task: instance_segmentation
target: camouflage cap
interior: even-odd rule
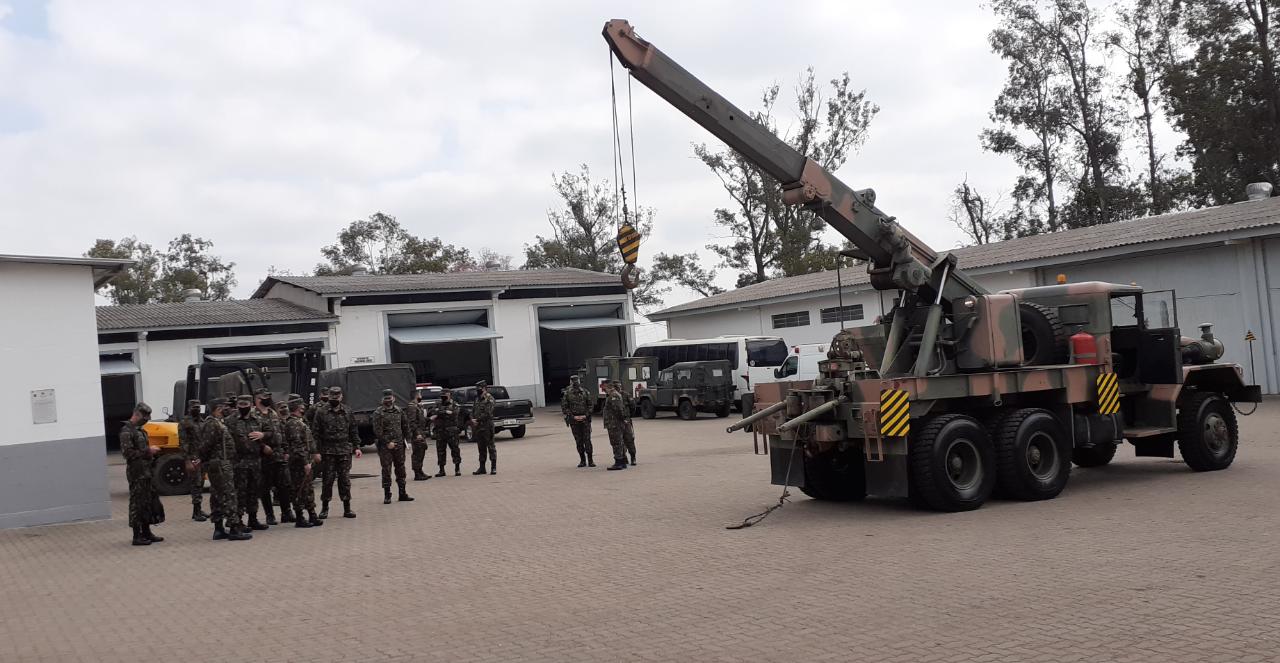
[[[337,386],[331,386],[328,391],[332,395],[341,395],[342,391],[341,387]]]
[[[242,402],[250,405],[253,401],[253,397],[248,394],[242,394],[236,397],[237,404]]]
[[[474,384],[478,388],[485,388],[487,387],[487,383],[485,380],[481,380]]]
[[[149,415],[152,413],[152,408],[144,402],[140,401],[135,405],[134,411],[138,413]]]
[[[229,400],[223,397],[219,397],[213,399],[210,403],[210,408],[224,407],[229,404]]]
[[[327,400],[329,396],[329,389],[321,389],[317,397],[323,400]]]
[[[200,401],[196,399],[189,399],[186,404],[189,409],[194,406],[200,406]]]
[[[581,378],[579,374],[575,373],[570,376],[570,381],[573,382],[580,382]]]
[[[286,397],[286,401],[291,401],[296,399],[301,401],[302,397],[298,394],[294,393],[289,393]]]
[[[394,399],[395,395],[393,390],[388,388],[382,390],[382,396],[383,400],[390,399]]]
[[[268,389],[264,387],[254,390],[254,396],[270,396],[272,392]]]

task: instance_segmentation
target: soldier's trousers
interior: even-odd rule
[[[129,488],[129,500],[128,505],[129,523],[131,527],[147,526],[153,524],[152,503],[153,498],[152,469],[150,460],[139,460],[128,463],[126,472]]]
[[[291,500],[297,512],[297,517],[301,518],[304,510],[311,512],[315,511],[314,489],[312,477],[306,470],[306,465],[311,458],[304,456],[295,455],[291,455],[288,465],[291,486],[294,492]]]
[[[323,503],[328,503],[332,497],[334,480],[338,485],[338,493],[341,500],[348,503],[351,499],[350,486],[350,471],[352,462],[350,454],[337,454],[323,453],[322,458],[322,490],[321,499]]]
[[[428,442],[425,440],[412,442],[412,468],[415,474],[423,472],[423,464],[428,448]]]
[[[614,426],[612,427],[606,427],[615,462],[626,464],[627,462],[626,448],[624,440],[624,431],[622,426]]]
[[[593,447],[591,439],[592,426],[590,417],[580,422],[571,418],[569,424],[573,435],[577,452],[581,455],[593,455]]]
[[[190,492],[192,503],[195,507],[201,507],[203,498],[203,489],[205,468],[202,467],[191,474],[191,490]],[[186,462],[189,463],[198,459],[198,457],[192,456],[186,456]]]
[[[496,449],[494,441],[494,433],[491,422],[483,424],[477,422],[473,429],[473,439],[477,446],[481,467],[485,464],[487,460],[491,461],[493,466],[496,467]]]
[[[454,464],[457,465],[461,463],[461,456],[457,432],[452,433],[438,432],[438,437],[436,447],[438,465],[443,468],[446,463],[446,447],[452,458]]]
[[[238,520],[238,511],[235,478],[235,474],[231,462],[224,460],[212,460],[204,468],[208,475],[210,484],[210,506],[212,518],[215,522],[224,519],[229,522]]]
[[[626,450],[634,460],[636,453],[634,431],[633,422],[628,418],[623,425],[623,440]]]
[[[406,482],[405,455],[405,448],[403,443],[398,443],[394,449],[390,449],[384,446],[379,446],[378,451],[381,468],[382,485],[385,490],[390,490],[392,470],[394,469],[396,483],[401,490],[405,490]]]
[[[283,509],[289,506],[292,500],[293,490],[291,484],[288,463],[283,461],[263,461],[262,466],[262,471],[260,487],[260,495],[264,508],[270,510],[272,503],[273,490],[276,499]]]
[[[259,494],[259,486],[261,482],[261,466],[259,462],[254,461],[247,463],[237,463],[235,470],[236,497],[238,510],[236,518],[248,514],[250,522],[256,522],[258,518]]]

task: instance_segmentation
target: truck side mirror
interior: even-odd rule
[[[783,376],[782,372],[782,368],[778,368],[773,371],[773,373],[775,378],[780,380]]]

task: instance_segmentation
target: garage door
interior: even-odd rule
[[[449,387],[468,386],[479,380],[492,380],[493,341],[502,337],[489,326],[489,314],[487,309],[470,309],[466,310],[395,314],[388,315],[388,332],[391,348],[391,362],[412,364],[418,383],[428,383]]]
[[[547,403],[558,399],[561,389],[567,385],[571,375],[582,367],[587,359],[608,356],[618,356],[628,354],[626,327],[637,323],[625,319],[623,303],[541,307],[538,311],[540,348],[542,356],[542,372]]]

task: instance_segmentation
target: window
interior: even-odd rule
[[[1140,301],[1136,295],[1112,297],[1111,302],[1112,327],[1137,327],[1140,308]]]
[[[810,323],[810,318],[808,310],[788,313],[778,314],[772,315],[772,324],[774,329],[808,326]]]
[[[824,308],[820,310],[822,324],[838,323],[844,321],[853,321],[862,320],[864,316],[863,311],[863,307],[860,303],[841,307]]]
[[[772,366],[779,366],[789,357],[789,347],[781,340],[752,340],[746,341],[746,349],[748,365],[753,367]],[[737,369],[735,355],[731,364],[731,368]],[[806,320],[804,324],[808,325],[806,312]]]
[[[712,376],[718,378],[723,376],[723,371],[724,370],[716,368],[718,369],[712,369]]]
[[[692,373],[691,369],[682,369],[677,372],[676,376],[677,380],[687,380],[691,379]]]
[[[798,372],[798,358],[790,355],[782,365],[782,366],[775,370],[775,377],[781,378],[797,374]]]
[[[608,378],[610,375],[610,369],[608,365],[598,365],[596,368],[596,377],[601,378]]]
[[[651,368],[648,366],[643,366],[642,369],[642,379],[646,380],[650,379],[651,375]]]
[[[637,374],[636,367],[632,366],[633,367],[628,367],[628,380],[633,381],[637,379]]]

